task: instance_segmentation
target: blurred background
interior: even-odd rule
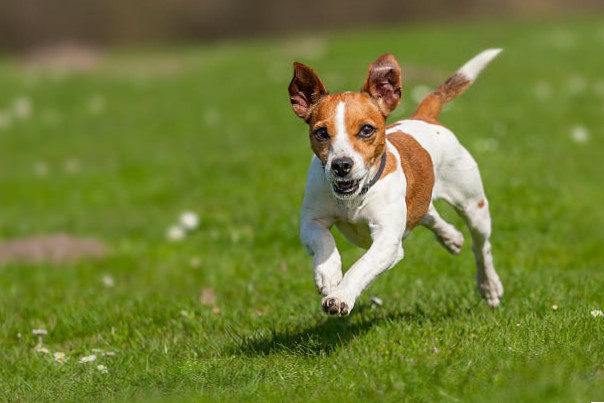
[[[432,21],[454,21],[489,18],[536,16],[540,17],[573,13],[584,13],[604,7],[601,0],[430,0],[420,1],[378,0],[370,2],[359,0],[294,0],[290,1],[270,0],[173,0],[139,0],[117,1],[91,0],[1,0],[0,5],[0,49],[22,51],[64,42],[103,46],[119,44],[204,41],[298,32],[312,32],[346,28],[364,28],[386,24]]]

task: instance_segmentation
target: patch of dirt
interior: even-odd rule
[[[88,71],[97,68],[103,59],[103,52],[98,48],[77,43],[64,42],[66,43],[58,43],[51,45],[41,46],[27,52],[23,57],[24,65],[30,68],[46,70],[45,69],[71,72],[74,71]]]
[[[199,300],[202,305],[215,305],[216,301],[216,297],[215,292],[213,288],[203,288],[199,297]]]
[[[92,238],[81,238],[72,236],[65,234],[53,234],[47,235],[34,236],[0,242],[0,264],[13,263],[35,263],[40,262],[61,263],[74,262],[80,260],[94,258],[92,259],[103,258],[107,253],[107,247],[99,240]]]

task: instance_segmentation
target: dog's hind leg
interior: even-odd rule
[[[451,224],[445,221],[438,213],[433,204],[430,204],[428,211],[420,223],[422,225],[430,229],[434,234],[439,243],[444,246],[447,250],[453,254],[459,254],[464,242],[463,234],[459,231]]]
[[[503,287],[498,275],[494,267],[490,241],[491,227],[491,220],[487,200],[485,196],[477,200],[473,200],[466,204],[463,208],[458,210],[460,214],[464,219],[471,233],[473,241],[473,251],[475,258],[477,269],[476,279],[478,290],[489,306],[494,307],[498,306],[503,295]]]
[[[470,154],[464,151],[456,162],[456,166],[442,171],[441,176],[441,184],[438,197],[444,199],[455,208],[458,213],[464,220],[471,233],[473,244],[473,251],[477,268],[476,277],[477,287],[481,295],[489,306],[494,307],[498,306],[503,295],[503,286],[495,269],[492,256],[490,239],[491,231],[491,220],[488,201],[485,195],[479,171],[477,166]]]

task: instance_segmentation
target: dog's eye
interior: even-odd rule
[[[311,133],[313,137],[319,141],[325,141],[329,140],[329,135],[326,128],[318,128]]]
[[[372,136],[375,132],[376,129],[373,126],[366,124],[361,129],[358,134],[359,137],[364,138],[368,138]]]

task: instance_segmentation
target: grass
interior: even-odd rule
[[[23,69],[10,57],[0,63],[0,110],[5,118],[16,99],[25,97],[33,107],[30,116],[0,126],[0,238],[60,232],[101,238],[112,250],[103,260],[64,264],[5,264],[0,269],[0,389],[6,401],[77,400],[131,400],[418,401],[595,401],[604,399],[604,318],[591,317],[591,310],[604,308],[604,217],[601,176],[604,139],[604,26],[598,17],[551,21],[507,22],[422,26],[163,50],[114,50],[94,71],[66,74]],[[332,92],[360,88],[368,64],[386,50],[396,55],[406,71],[403,104],[392,118],[407,116],[414,106],[413,89],[421,85],[434,86],[481,49],[501,45],[506,51],[485,71],[476,84],[442,115],[442,121],[455,131],[480,164],[494,219],[494,257],[507,293],[500,309],[490,311],[475,292],[473,258],[467,245],[459,258],[448,255],[422,227],[405,242],[406,258],[367,290],[348,319],[324,318],[312,281],[310,261],[298,241],[298,217],[310,153],[304,125],[291,112],[286,92],[293,59],[315,66]],[[200,227],[181,242],[167,242],[165,232],[184,210],[196,210],[201,220]],[[49,330],[42,343],[52,352],[65,352],[68,361],[60,365],[49,355],[35,351],[34,327]],[[337,238],[347,267],[363,253]],[[96,352],[95,348],[116,353],[81,365],[78,358]],[[217,299],[211,306],[199,303],[202,288],[212,289]],[[589,134],[586,143],[573,141],[572,130]],[[373,294],[385,300],[381,308],[368,301]],[[460,221],[445,208],[445,217],[460,226]],[[103,286],[104,275],[114,279],[114,287]],[[107,365],[107,375],[96,369],[97,364]]]

